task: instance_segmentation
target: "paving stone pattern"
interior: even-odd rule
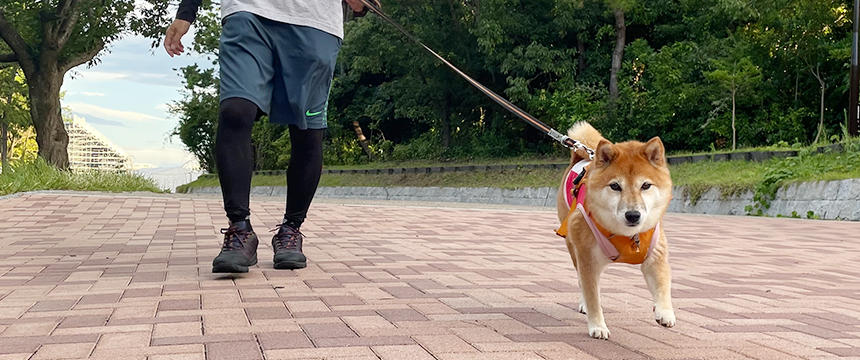
[[[671,214],[664,222],[671,242],[677,327],[664,330],[652,320],[650,297],[638,269],[628,265],[611,265],[602,278],[602,299],[612,339],[604,341],[588,339],[584,316],[576,312],[576,276],[562,240],[552,234],[556,221],[553,212],[316,203],[304,228],[309,267],[299,271],[273,271],[267,231],[282,214],[282,202],[252,202],[253,222],[261,238],[260,263],[247,274],[233,277],[213,275],[209,264],[219,249],[223,216],[219,200],[115,195],[31,194],[0,200],[4,221],[0,223],[0,360],[29,359],[337,359],[860,359],[860,227],[859,223]]]

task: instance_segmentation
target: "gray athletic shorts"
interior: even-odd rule
[[[313,28],[283,23],[267,19],[248,12],[237,12],[226,17],[222,22],[219,57],[220,69],[220,100],[236,97],[247,99],[253,102],[276,123],[294,125],[301,129],[321,129],[327,127],[326,116],[327,101],[337,56],[341,46],[341,39],[329,33]]]

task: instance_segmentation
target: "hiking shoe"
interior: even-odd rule
[[[248,267],[257,264],[257,253],[258,239],[251,226],[248,220],[231,223],[230,227],[220,230],[224,236],[224,240],[221,252],[213,261],[213,273],[246,273],[249,271]]]
[[[277,231],[272,240],[272,246],[274,250],[274,269],[298,269],[305,268],[307,264],[307,260],[302,251],[303,234],[298,230],[288,225],[282,223],[272,230]]]

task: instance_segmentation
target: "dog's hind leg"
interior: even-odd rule
[[[661,236],[660,240],[663,246],[656,247],[661,250],[654,251],[645,262],[641,265],[641,269],[649,289],[654,299],[654,314],[656,322],[665,327],[673,327],[676,321],[671,298],[671,276],[670,267],[668,263],[668,254],[665,237]]]
[[[576,257],[577,268],[582,295],[581,299],[585,301],[584,302],[587,318],[589,335],[594,338],[601,339],[608,339],[610,332],[606,325],[600,302],[599,278],[608,261],[604,262],[597,259],[594,254],[577,252]],[[580,302],[580,309],[584,308]],[[598,247],[597,251],[601,251]]]
[[[577,276],[577,280],[580,291],[580,295],[577,309],[579,313],[585,314],[587,313],[585,305],[585,301],[582,295],[582,285],[581,276],[578,272]],[[566,244],[568,248],[570,256],[574,265],[574,268],[578,270],[574,247],[570,241],[566,239]]]
[[[587,309],[584,296],[583,296],[581,292],[580,295],[577,309],[579,313],[587,315]],[[580,282],[580,287],[582,286]]]

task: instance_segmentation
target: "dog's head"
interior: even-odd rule
[[[586,180],[588,209],[601,225],[616,234],[630,236],[654,227],[664,214],[672,197],[672,183],[665,156],[665,149],[659,137],[655,137],[645,143],[635,141],[613,144],[606,140],[601,140],[595,150],[595,156]]]

